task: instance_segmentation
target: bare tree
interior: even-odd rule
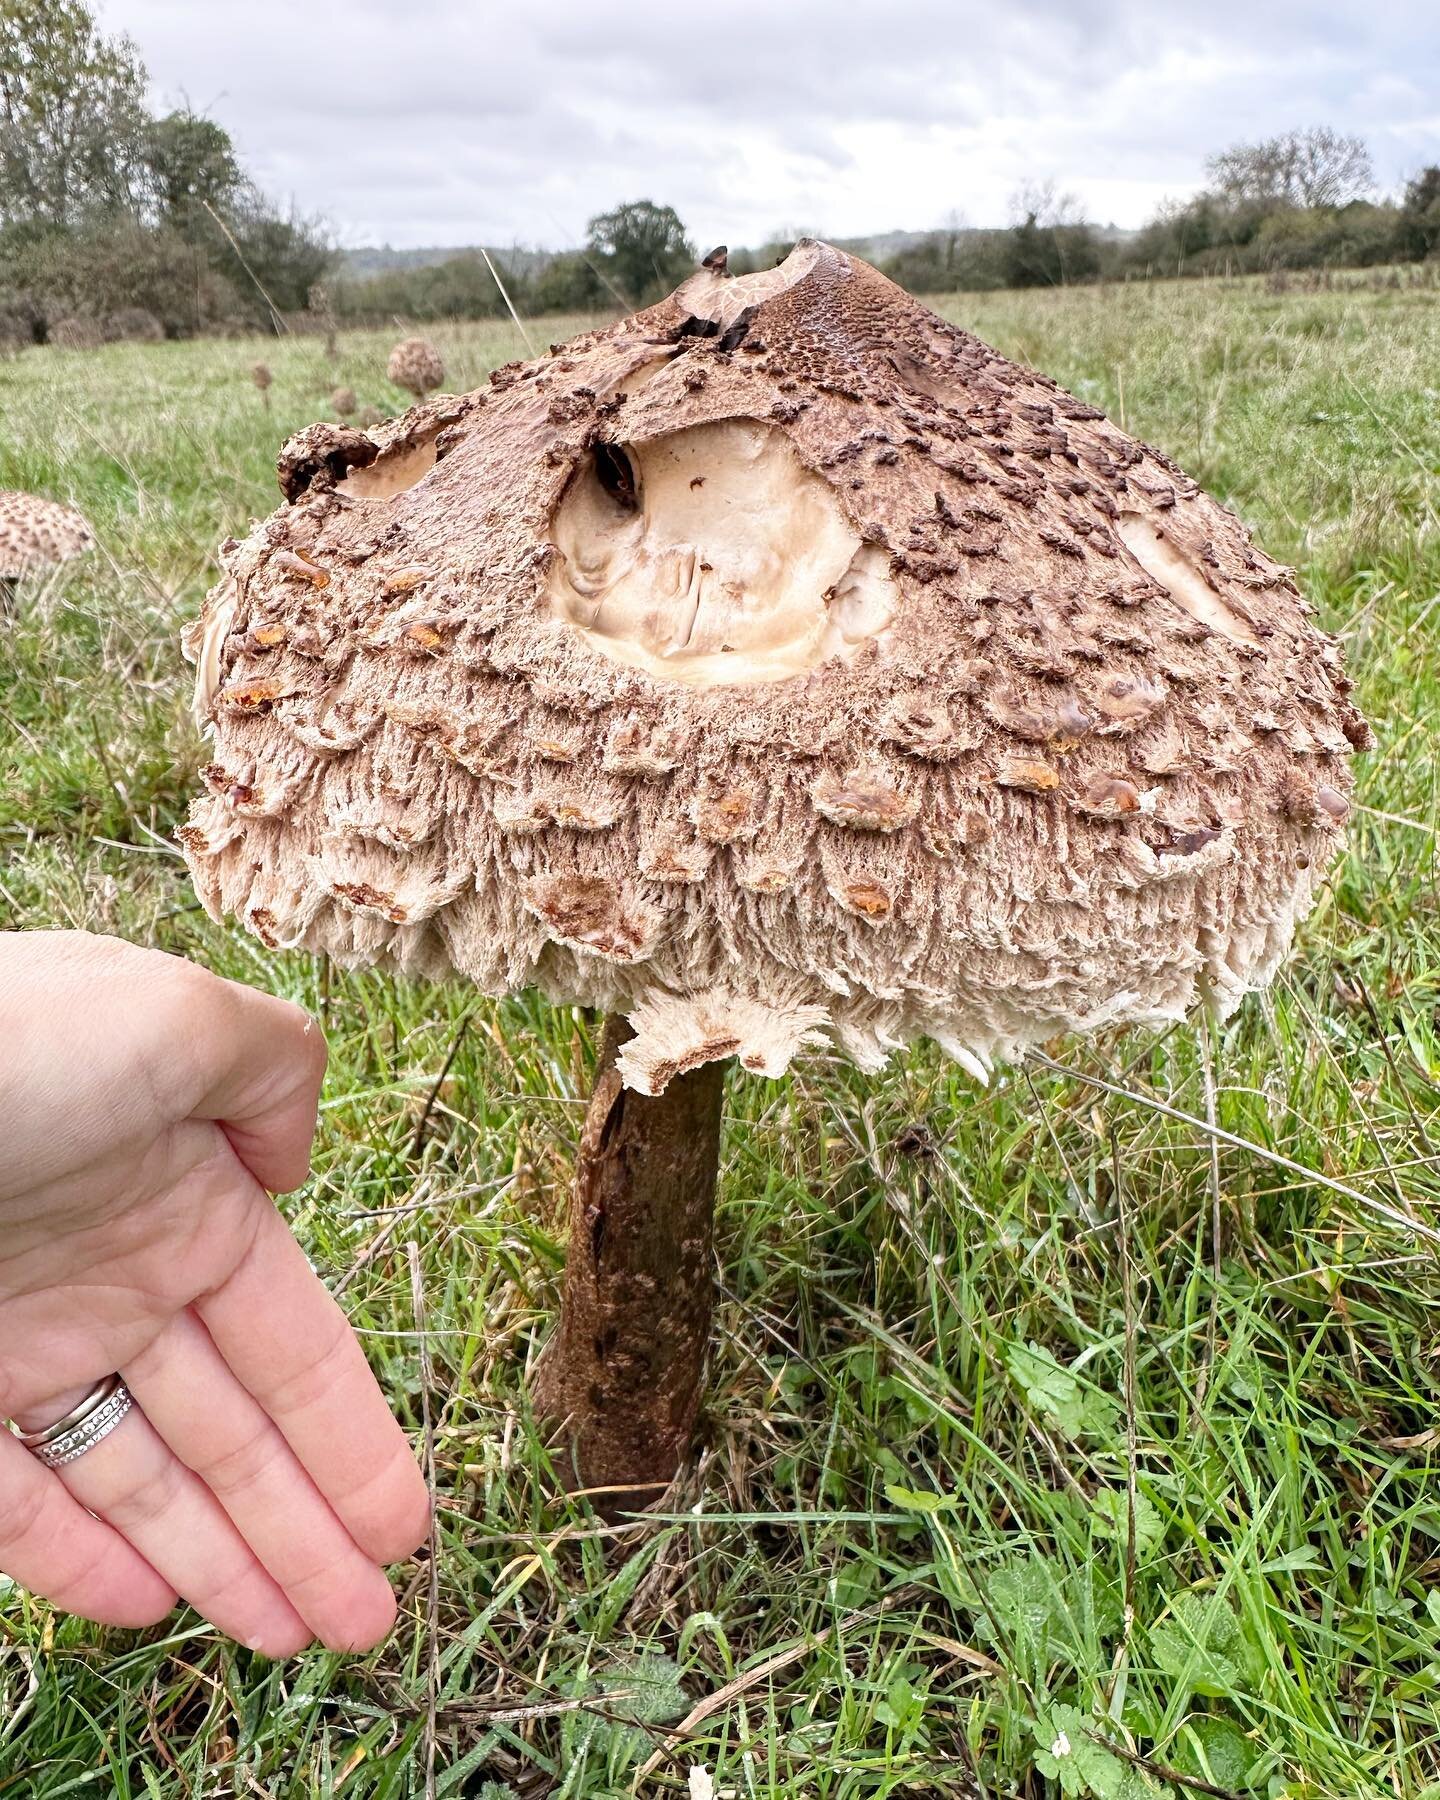
[[[1367,144],[1357,136],[1340,134],[1328,127],[1316,127],[1295,135],[1295,181],[1301,203],[1308,207],[1342,205],[1371,191],[1375,184],[1374,168]]]
[[[1232,203],[1301,207],[1339,206],[1364,195],[1374,187],[1374,172],[1369,150],[1362,139],[1320,126],[1301,130],[1293,130],[1251,143],[1236,144],[1208,160],[1207,169],[1220,194]]]
[[[1008,203],[1011,226],[1029,225],[1043,230],[1078,225],[1084,222],[1078,198],[1072,193],[1058,190],[1055,180],[1050,178],[1043,181],[1025,180],[1013,192]]]

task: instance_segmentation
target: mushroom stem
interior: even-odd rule
[[[712,1250],[725,1066],[715,1062],[674,1077],[661,1095],[650,1098],[625,1088],[613,1064],[632,1032],[624,1020],[611,1016],[607,1023],[578,1153],[569,1214],[569,1246],[560,1324],[543,1357],[535,1389],[536,1410],[569,1437],[577,1486],[621,1490],[597,1497],[602,1511],[621,1511],[645,1506],[671,1482],[688,1448],[699,1403],[713,1308]]]
[[[0,621],[13,617],[17,609],[18,577],[0,575]]]

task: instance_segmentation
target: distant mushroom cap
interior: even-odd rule
[[[17,491],[0,490],[0,579],[12,580],[45,567],[58,565],[84,553],[93,546],[94,538],[88,523],[76,509],[54,501]]]
[[[330,407],[339,418],[347,418],[356,413],[358,405],[357,397],[353,388],[342,385],[334,388],[330,396]]]
[[[399,341],[391,351],[387,363],[387,376],[391,382],[420,397],[440,386],[445,377],[443,360],[434,346],[425,338],[413,337]]]
[[[1090,406],[939,318],[863,263],[809,240],[779,268],[731,280],[714,261],[657,307],[494,374],[488,389],[423,405],[372,433],[312,425],[281,454],[287,505],[221,556],[227,572],[190,639],[216,753],[182,839],[203,901],[266,940],[426,973],[458,972],[492,995],[536,985],[554,999],[626,1013],[636,1029],[619,1066],[641,1092],[720,1056],[774,1075],[804,1046],[829,1039],[867,1068],[913,1039],[931,1037],[976,1074],[1062,1031],[1177,1018],[1202,997],[1224,1013],[1271,975],[1324,876],[1348,808],[1350,750],[1369,742],[1333,642],[1316,629],[1288,571],[1263,556],[1236,517]]]

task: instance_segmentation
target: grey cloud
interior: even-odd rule
[[[346,242],[567,241],[605,205],[646,194],[675,205],[695,235],[753,242],[784,222],[842,233],[935,223],[956,207],[978,223],[998,221],[1018,181],[1051,175],[1089,204],[1111,196],[1133,224],[1161,197],[1199,184],[1206,155],[1235,139],[1320,120],[1367,135],[1386,185],[1440,150],[1440,13],[1431,0],[1215,1],[1202,14],[1138,0],[1023,0],[1006,8],[942,0],[734,0],[701,16],[662,0],[631,0],[623,10],[566,0],[504,10],[455,0],[257,0],[203,14],[188,0],[107,0],[104,22],[136,38],[161,100],[187,98],[225,122],[264,185],[329,218]]]

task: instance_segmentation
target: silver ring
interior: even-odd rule
[[[132,1395],[118,1373],[104,1378],[69,1412],[46,1428],[36,1432],[15,1432],[19,1440],[46,1468],[57,1469],[77,1459],[109,1436],[131,1410],[134,1404]]]

